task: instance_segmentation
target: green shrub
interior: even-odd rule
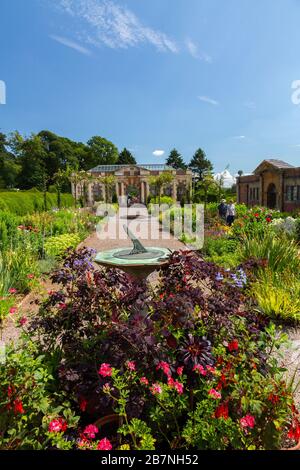
[[[285,320],[298,321],[300,320],[300,282],[298,278],[287,270],[285,273],[275,273],[270,270],[266,270],[258,273],[257,281],[252,285],[251,292],[257,303],[260,311],[267,316],[273,318],[280,318]]]
[[[261,260],[267,260],[269,268],[273,271],[281,272],[288,270],[296,274],[299,273],[300,265],[300,261],[298,252],[299,248],[295,242],[282,235],[280,236],[275,236],[272,232],[268,232],[263,235],[257,235],[253,237],[244,237],[240,247],[240,254],[242,259],[246,261],[251,258]]]
[[[0,365],[0,375],[1,379],[0,388],[0,450],[24,450],[28,449],[37,450],[43,450],[48,448],[69,449],[73,446],[71,442],[64,439],[63,433],[49,432],[49,424],[54,419],[64,419],[69,429],[77,426],[78,419],[70,409],[70,404],[66,399],[65,394],[61,392],[57,393],[53,391],[55,387],[55,382],[52,372],[53,364],[47,362],[44,356],[38,354],[36,346],[28,340],[20,350],[9,347],[6,351],[6,362]]]
[[[60,256],[64,253],[67,248],[74,248],[80,243],[81,239],[78,234],[64,234],[53,237],[50,237],[46,240],[45,245],[45,251],[48,256]]]
[[[37,211],[38,212],[45,210],[44,197],[43,193],[39,192],[36,190],[32,190],[28,191],[12,191],[0,192],[0,210],[4,211],[8,211],[13,214],[22,215],[30,214]],[[53,193],[46,193],[46,204],[48,210],[57,207],[57,195]],[[71,194],[61,194],[61,207],[69,207],[73,205],[73,198]]]
[[[156,204],[167,205],[171,206],[175,204],[175,203],[174,199],[168,196],[160,196],[160,202],[158,197],[151,197],[150,200],[150,204]]]

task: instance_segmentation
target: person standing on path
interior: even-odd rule
[[[227,207],[226,216],[226,221],[229,226],[230,226],[233,224],[235,217],[236,213],[235,209],[235,205],[231,199]]]
[[[226,220],[227,207],[226,200],[224,199],[222,199],[220,205],[219,203],[218,209],[219,217],[225,220]]]

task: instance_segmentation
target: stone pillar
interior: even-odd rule
[[[141,198],[141,203],[145,203],[144,185],[144,181],[142,180],[140,184]]]
[[[93,183],[89,183],[88,186],[88,203],[89,205],[93,205],[94,200],[93,199]]]
[[[177,201],[177,182],[174,178],[172,190],[172,196],[176,203]]]
[[[260,194],[259,197],[259,202],[262,207],[264,204],[264,189],[263,180],[263,176],[261,173],[260,178],[260,183],[259,190]]]
[[[150,190],[148,181],[145,181],[145,203],[147,204],[149,193],[150,195]]]

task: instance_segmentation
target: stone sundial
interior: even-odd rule
[[[133,247],[125,248],[117,248],[100,252],[96,256],[95,260],[98,264],[119,268],[136,277],[145,278],[152,272],[162,265],[167,263],[171,252],[169,249],[160,247],[145,247],[131,231],[126,225],[122,225],[133,245]]]

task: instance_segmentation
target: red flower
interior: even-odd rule
[[[182,376],[184,368],[183,366],[179,367],[177,369],[177,374],[180,376]]]
[[[254,428],[255,424],[255,417],[249,414],[240,419],[240,423],[242,428],[246,429],[247,428]]]
[[[221,403],[217,408],[214,415],[216,419],[217,418],[221,418],[228,419],[229,416],[228,405],[227,403]]]
[[[34,277],[34,274],[28,274],[27,277],[29,279],[34,279],[35,275]]]
[[[207,374],[207,371],[203,366],[198,364],[199,365],[195,365],[193,369],[193,371],[195,371],[199,373],[204,376],[208,375]]]
[[[13,403],[14,409],[14,413],[16,414],[20,413],[18,414],[23,414],[25,412],[23,406],[22,401],[18,399],[16,399],[16,401],[15,399]]]
[[[24,326],[27,322],[28,321],[26,317],[21,317],[19,321],[19,325],[22,326]]]
[[[260,216],[258,215],[260,214],[256,213],[253,215],[257,218]]]
[[[11,288],[7,291],[11,294],[15,294],[17,291],[17,289],[13,288]]]
[[[140,382],[140,383],[145,385],[149,385],[149,382],[147,378],[145,377],[141,377]]]
[[[97,450],[108,450],[106,451],[112,450],[112,446],[110,442],[107,438],[102,438],[104,439],[100,440],[97,446]]]
[[[96,437],[96,435],[99,431],[96,425],[91,424],[87,426],[86,426],[83,432],[89,439],[92,439]]]
[[[170,367],[168,363],[164,361],[160,361],[162,362],[159,362],[156,368],[156,370],[162,369],[164,373],[168,376],[171,375]]]
[[[9,313],[12,314],[18,313],[16,312],[18,311],[17,307],[12,307],[9,309]]]
[[[64,303],[59,303],[58,306],[59,309],[62,310],[66,308],[68,306]]]
[[[231,341],[228,345],[228,349],[230,352],[237,351],[239,347],[239,344],[237,340],[235,340]]]
[[[55,432],[53,433],[61,432],[65,432],[67,428],[67,424],[65,420],[63,418],[59,417],[60,418],[54,419],[49,423],[48,430],[50,432]]]
[[[287,437],[296,441],[299,441],[300,439],[300,423],[296,418],[293,422],[291,427],[288,433]]]
[[[84,412],[86,409],[88,403],[86,399],[82,398],[80,398],[79,403],[79,407],[82,412]]]
[[[266,220],[267,223],[269,223],[273,220],[269,217],[267,217]]]
[[[100,367],[98,372],[99,374],[100,375],[104,377],[111,376],[112,374],[112,368],[109,364],[105,363],[102,363]]]
[[[279,396],[275,394],[271,394],[273,393],[269,394],[268,399],[272,404],[275,404],[279,402]]]

